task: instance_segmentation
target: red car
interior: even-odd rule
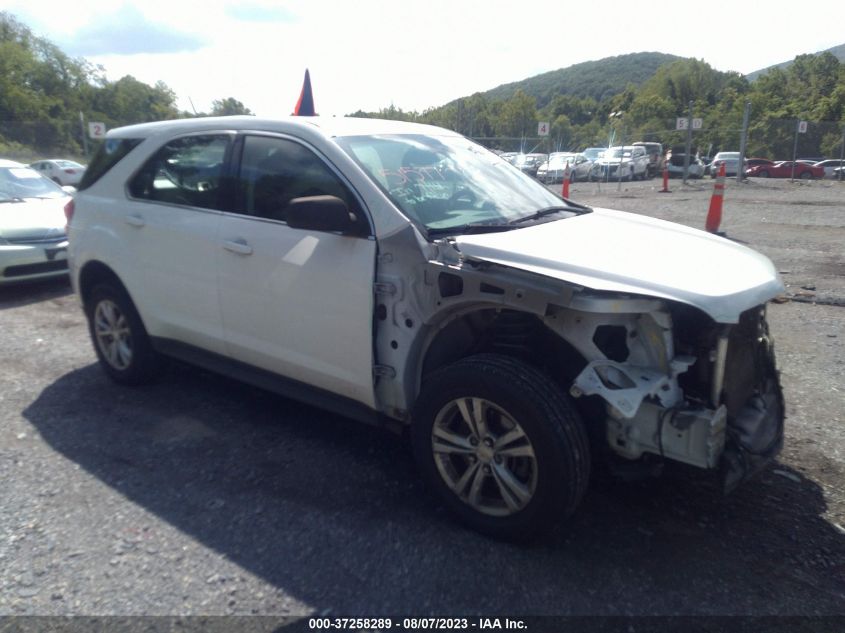
[[[745,175],[748,176],[766,178],[770,177],[781,178],[788,178],[793,177],[793,161],[782,161],[769,165],[756,165],[746,170]],[[794,162],[794,177],[807,180],[811,179],[824,177],[824,169],[803,163],[799,162]]]
[[[748,158],[745,163],[747,168],[746,171],[751,168],[760,165],[774,165],[775,161],[763,158]]]

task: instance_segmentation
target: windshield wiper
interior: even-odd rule
[[[583,212],[583,210],[576,207],[568,206],[551,206],[549,207],[542,208],[530,215],[518,218],[510,221],[509,224],[514,225],[538,219],[557,213],[568,212],[576,215]]]
[[[510,223],[469,223],[450,227],[434,228],[430,228],[426,231],[429,237],[436,237],[445,235],[462,234],[473,234],[504,231],[511,230],[515,227]]]

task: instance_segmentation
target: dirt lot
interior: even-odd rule
[[[695,472],[676,468],[657,481],[595,485],[574,519],[556,535],[526,547],[488,541],[455,525],[421,487],[407,447],[396,437],[210,374],[174,365],[157,385],[136,389],[117,388],[98,370],[77,302],[63,281],[0,290],[0,615],[29,614],[311,614],[351,615],[542,614],[845,614],[845,307],[845,187],[836,183],[759,181],[744,185],[728,184],[722,227],[728,237],[757,248],[773,259],[788,285],[785,301],[769,307],[789,409],[786,445],[780,461],[727,499]],[[575,184],[571,197],[588,204],[624,209],[702,228],[713,183],[708,180],[687,186],[672,180],[670,194],[658,194],[659,181],[621,185]]]

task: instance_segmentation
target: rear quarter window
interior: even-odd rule
[[[77,188],[79,190],[83,190],[94,184],[143,140],[135,138],[121,138],[117,139],[107,139],[99,148],[87,167]]]

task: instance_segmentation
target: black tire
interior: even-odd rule
[[[811,180],[813,179],[813,175],[810,171],[806,171],[801,174],[800,178],[803,180]]]
[[[447,508],[464,524],[488,536],[513,540],[524,540],[552,528],[574,512],[588,485],[591,467],[589,441],[581,418],[567,396],[547,375],[522,362],[506,356],[484,354],[465,358],[434,372],[426,378],[414,409],[411,436],[416,460],[427,485],[437,493]],[[492,438],[487,450],[476,440],[476,449],[464,444],[457,455],[435,450],[434,426],[443,431],[446,423],[467,429],[466,443],[474,437],[459,409],[458,402],[467,403],[471,398],[489,403],[483,415],[486,438]],[[517,443],[527,439],[528,457],[501,457]],[[507,495],[506,491],[514,490],[500,474],[503,470],[519,479],[521,495]],[[515,442],[497,446],[506,434],[515,430],[523,435]],[[469,501],[480,473],[482,483],[477,485],[476,505],[488,504],[486,509],[476,507]],[[456,486],[464,481],[465,498],[456,493],[447,481],[448,476]],[[458,446],[438,440],[439,447]],[[463,435],[457,429],[452,437]]]
[[[158,374],[160,366],[160,358],[153,348],[147,332],[135,307],[129,296],[121,286],[110,283],[104,283],[94,287],[86,304],[86,311],[91,339],[102,368],[111,379],[118,383],[126,385],[137,385],[152,382]],[[126,334],[120,337],[122,346],[117,343],[114,334],[105,333],[110,322],[106,313],[106,308],[110,309],[114,317],[112,323],[114,328],[110,331],[125,330]],[[117,350],[111,355],[110,350]]]
[[[768,178],[769,176],[769,172],[765,170],[761,170],[757,175],[762,178]]]

